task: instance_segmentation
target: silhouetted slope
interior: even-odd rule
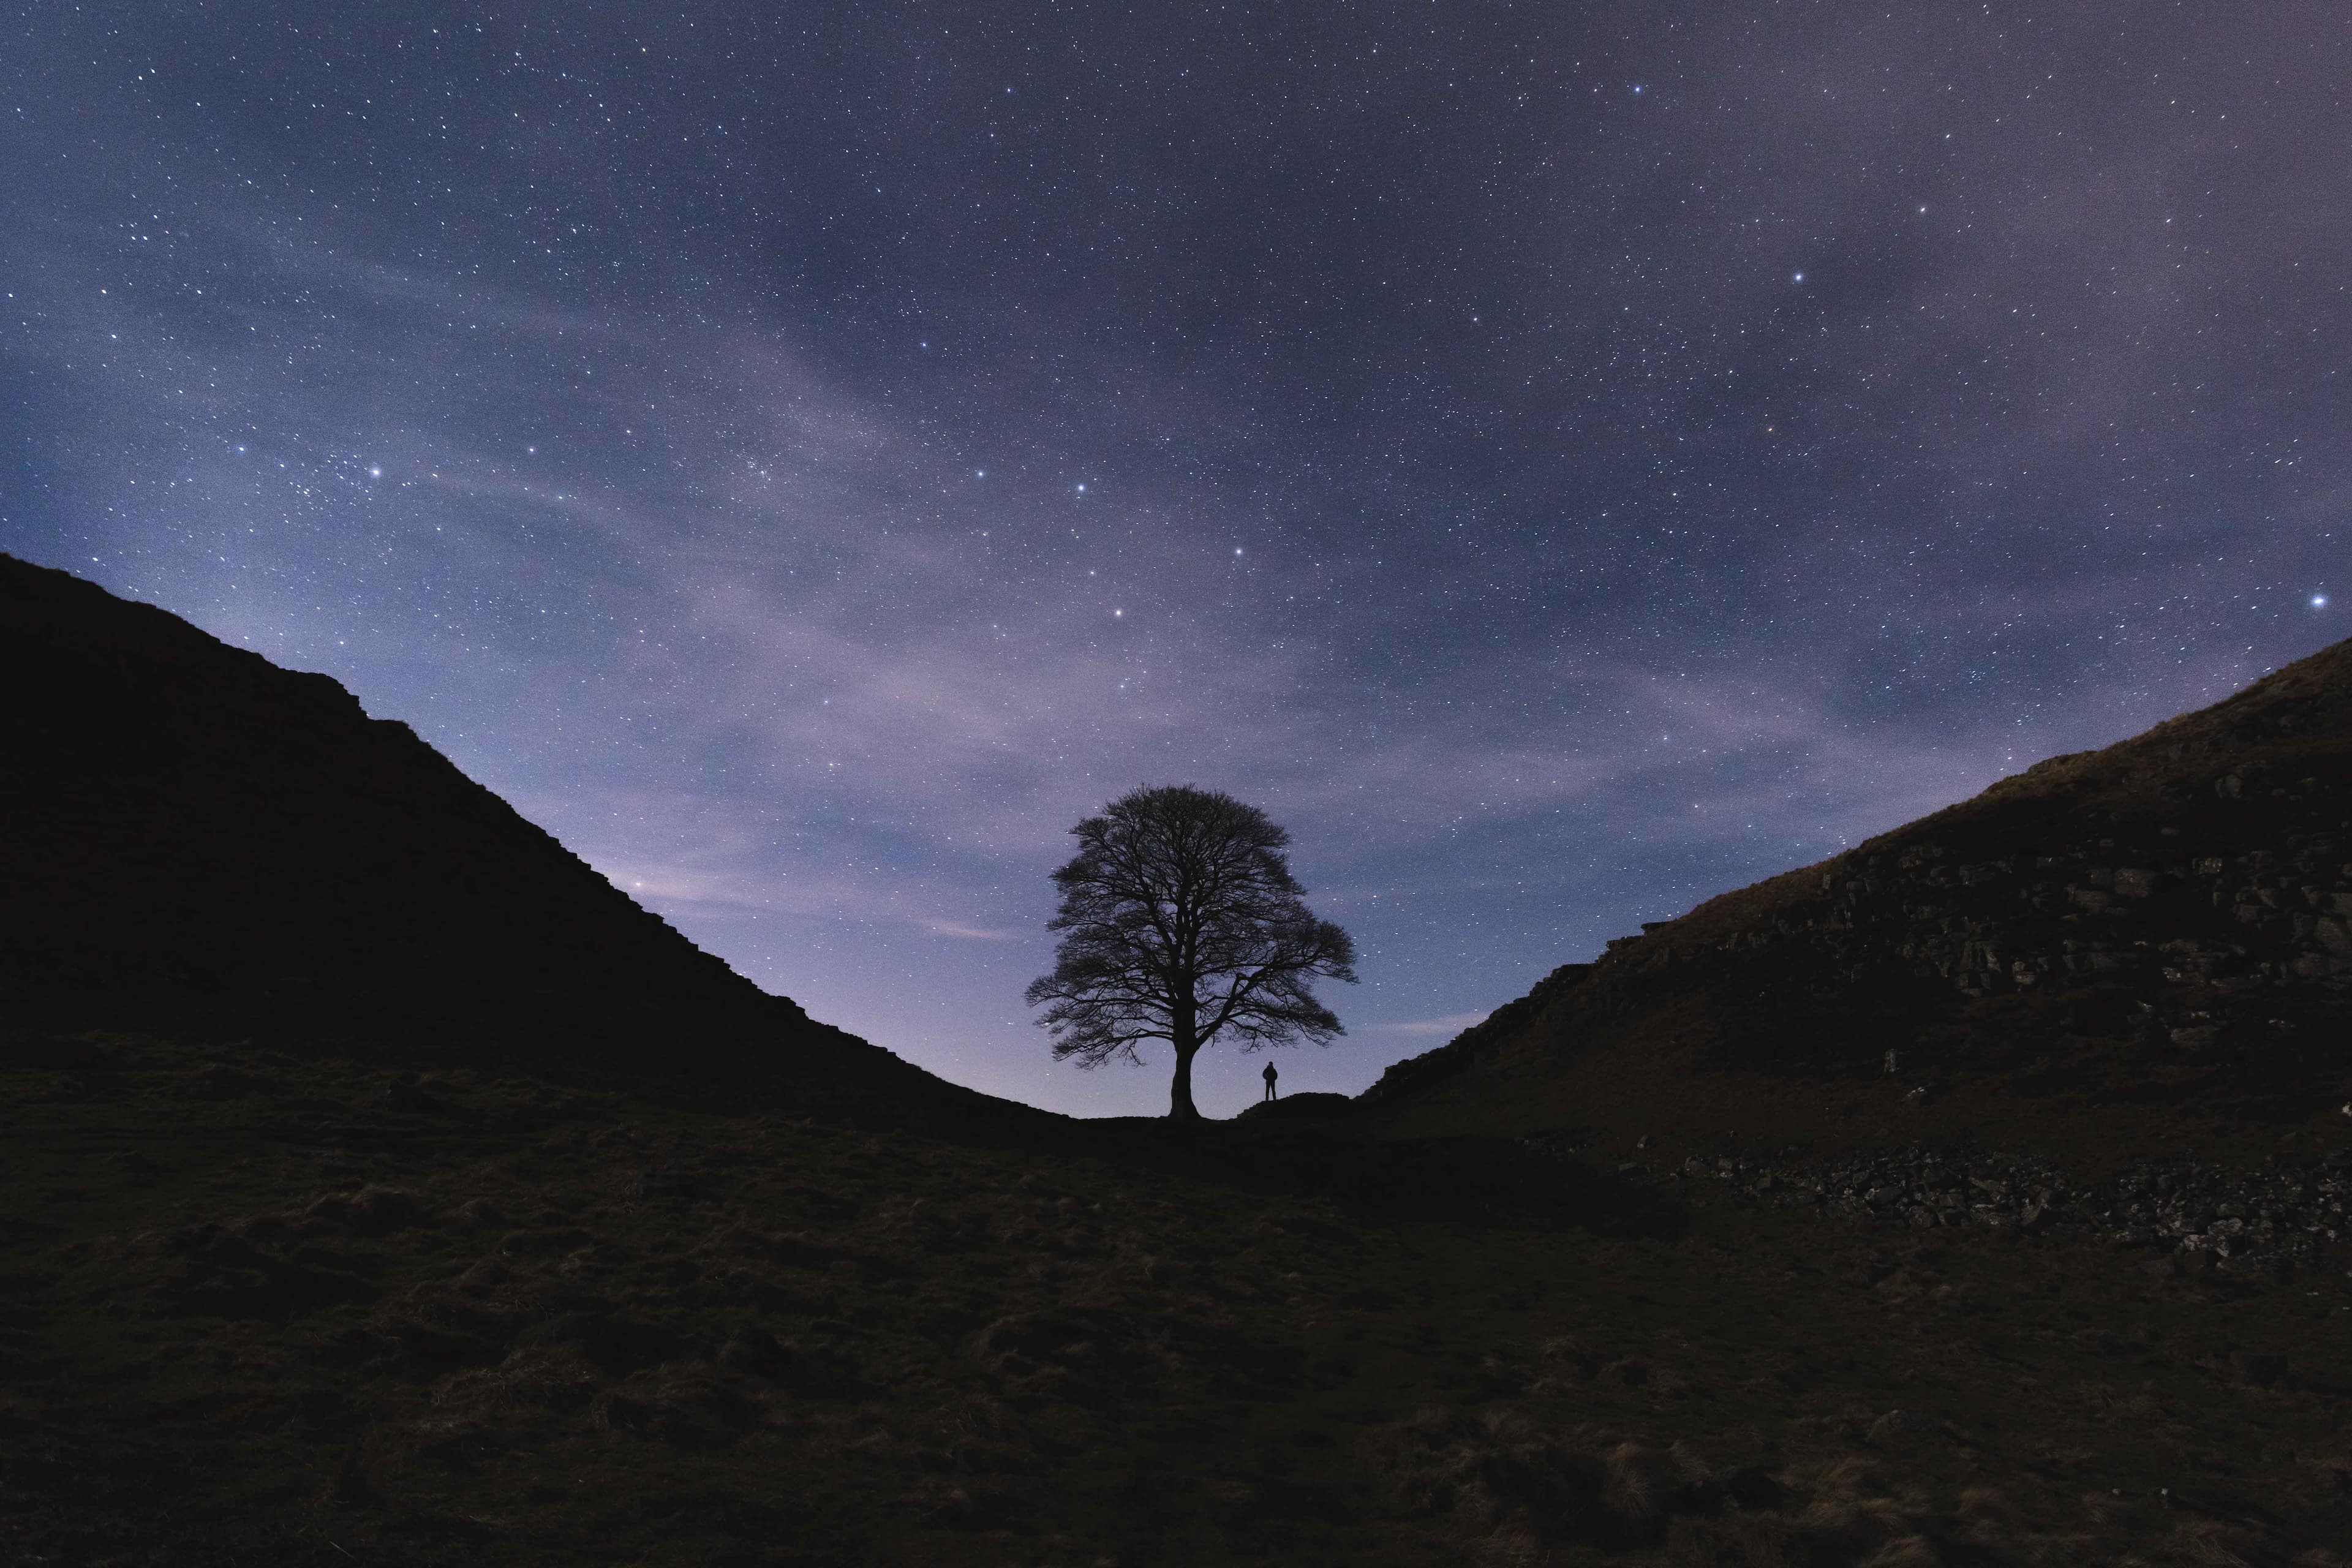
[[[1873,1137],[1967,1131],[2105,1158],[2147,1146],[2339,1136],[2352,1071],[2352,646],[2345,643],[2278,671],[2229,700],[2100,751],[2053,758],[1969,799],[1822,863],[1720,897],[1611,946],[1597,964],[1569,966],[1449,1046],[1394,1066],[1362,1099],[1400,1131],[1524,1131],[1589,1125],[1609,1152],[1648,1132],[1669,1153],[1724,1133],[1832,1144]]]
[[[0,555],[0,1004],[15,1024],[288,1031],[433,1047],[471,1043],[652,1071],[780,1072],[918,1098],[965,1095],[751,984],[634,901],[396,721],[373,720],[331,678],[283,670],[155,608],[119,599],[73,576]]]

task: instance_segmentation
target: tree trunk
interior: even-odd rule
[[[1181,1121],[1196,1121],[1200,1118],[1192,1096],[1192,1065],[1198,1047],[1178,1049],[1171,1095],[1171,1118]]]
[[[1200,1047],[1195,1036],[1197,1018],[1192,1007],[1180,1003],[1171,1020],[1171,1042],[1175,1057],[1175,1068],[1171,1093],[1171,1119],[1182,1121],[1197,1121],[1200,1117],[1192,1096],[1192,1065]]]

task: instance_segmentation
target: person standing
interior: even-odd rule
[[[1270,1060],[1265,1068],[1262,1075],[1265,1087],[1265,1100],[1271,1101],[1278,1098],[1276,1089],[1277,1070]]]

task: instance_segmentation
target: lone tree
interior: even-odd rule
[[[1063,932],[1054,971],[1028,986],[1027,1002],[1049,1005],[1038,1022],[1053,1033],[1053,1056],[1092,1068],[1118,1057],[1139,1063],[1139,1042],[1166,1039],[1175,1054],[1171,1117],[1197,1120],[1191,1089],[1192,1058],[1221,1034],[1249,1051],[1305,1038],[1322,1044],[1344,1031],[1337,1016],[1313,995],[1309,983],[1319,976],[1353,982],[1354,944],[1344,930],[1310,913],[1283,852],[1290,836],[1258,809],[1219,793],[1181,785],[1134,790],[1072,828],[1080,851],[1053,875],[1063,898],[1049,929]]]

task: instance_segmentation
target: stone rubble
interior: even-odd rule
[[[1741,1155],[1692,1156],[1678,1173],[1685,1181],[1719,1183],[1741,1196],[1780,1206],[1808,1208],[1830,1216],[1879,1221],[1922,1228],[1980,1226],[2099,1237],[2153,1253],[2161,1272],[2217,1267],[2228,1272],[2280,1279],[2340,1247],[2352,1234],[2352,1150],[2305,1158],[2271,1160],[2253,1171],[2232,1172],[2186,1159],[2138,1162],[2107,1181],[2081,1186],[2046,1162],[2021,1156],[1915,1144],[1807,1164]]]
[[[1726,953],[1801,946],[1830,965],[1852,968],[1886,947],[1921,976],[1935,978],[1971,998],[2091,977],[2137,978],[2213,994],[2308,986],[2337,991],[2352,986],[2352,873],[2341,834],[2289,834],[2281,846],[2227,856],[2195,852],[2176,843],[2122,847],[2111,837],[2055,853],[1950,865],[1934,842],[1837,862],[1820,876],[1821,904],[1739,933],[1720,944]],[[2222,1033],[2202,1013],[2170,1018],[2173,1044],[2195,1049]],[[2116,863],[2130,854],[2144,858],[2140,866]]]
[[[2225,855],[2169,827],[2039,846],[2052,852],[1975,859],[1936,839],[1855,852],[1826,864],[1801,896],[1734,932],[1696,942],[1676,937],[1677,922],[1645,922],[1643,934],[1613,940],[1599,963],[1562,965],[1531,991],[1436,1050],[1395,1064],[1360,1098],[1369,1105],[1397,1104],[1488,1057],[1533,1027],[1549,1026],[1559,1052],[1589,1029],[1677,994],[1751,988],[1758,1006],[1799,1016],[1814,1005],[1879,1006],[1897,993],[1912,1009],[2030,994],[2048,997],[2120,988],[2131,996],[2129,1021],[2098,1026],[2117,1049],[2153,1049],[2175,1066],[2261,1061],[2305,1030],[2334,1028],[2352,990],[2352,823],[2276,833],[2267,845]],[[1932,1051],[1875,1048],[1864,1059],[1889,1075],[1938,1069]],[[2275,803],[2281,810],[2318,805],[2307,779]]]

